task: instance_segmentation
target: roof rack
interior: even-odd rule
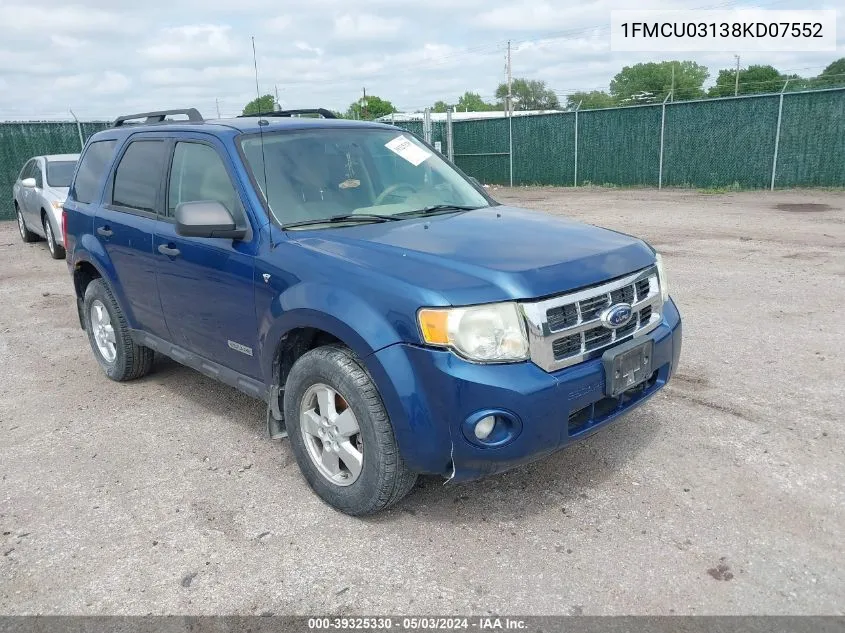
[[[164,122],[167,116],[176,115],[186,115],[189,122],[196,123],[205,121],[197,109],[193,108],[186,109],[178,109],[141,113],[121,116],[116,119],[114,123],[114,127],[121,127],[127,122],[141,119],[145,119],[143,123],[147,124]]]
[[[239,115],[239,118],[250,117],[291,117],[295,115],[310,114],[318,114],[327,119],[335,119],[338,117],[332,112],[324,108],[315,108],[311,109],[283,110],[245,115]]]

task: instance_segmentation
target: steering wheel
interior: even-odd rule
[[[373,203],[373,206],[381,205],[385,199],[399,190],[405,189],[409,190],[413,194],[419,193],[417,189],[408,183],[397,183],[387,187],[382,193],[377,196]]]

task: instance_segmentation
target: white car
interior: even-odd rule
[[[14,206],[21,236],[24,242],[34,242],[39,236],[46,239],[51,256],[55,259],[63,259],[65,255],[62,233],[62,209],[79,155],[75,154],[36,156],[27,162],[21,171],[13,187]]]

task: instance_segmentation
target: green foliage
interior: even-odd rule
[[[245,115],[257,115],[259,114],[273,112],[275,108],[275,102],[274,97],[270,94],[266,94],[262,96],[252,100],[244,108],[242,114]]]
[[[459,99],[455,108],[459,111],[479,112],[486,111],[491,111],[499,109],[497,105],[485,102],[479,94],[467,91]]]
[[[826,67],[819,76],[814,79],[811,83],[813,88],[832,88],[845,86],[845,56],[833,62]]]
[[[626,66],[610,81],[610,93],[619,105],[625,105],[633,103],[647,103],[661,101],[673,87],[673,68],[674,70],[674,95],[676,99],[696,99],[704,96],[703,84],[709,75],[707,68],[692,61],[665,61],[661,62],[638,63],[632,66]]]
[[[374,95],[368,95],[365,102],[361,99],[350,104],[346,114],[346,118],[371,120],[388,115],[397,111],[394,105],[389,101]]]
[[[567,97],[566,109],[573,110],[577,108],[580,102],[580,110],[614,107],[615,103],[613,97],[604,91],[595,90],[588,92],[575,92]]]
[[[547,88],[545,81],[533,80],[522,78],[512,79],[512,92],[515,110],[555,110],[560,109],[559,100],[555,92]],[[508,93],[507,83],[501,83],[494,94],[500,103],[494,109],[502,108]]]
[[[440,100],[434,103],[432,108],[432,112],[441,113],[445,113],[451,106],[444,101]]]
[[[771,65],[752,65],[744,69],[740,69],[739,76],[738,95],[771,93],[780,92],[787,78]],[[719,73],[715,85],[708,90],[708,97],[725,97],[734,95],[736,88],[736,69],[721,69]]]

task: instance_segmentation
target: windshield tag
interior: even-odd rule
[[[341,189],[356,188],[360,186],[360,180],[350,178],[340,183],[338,186]]]
[[[386,147],[413,165],[418,166],[427,159],[431,157],[431,153],[413,143],[405,135],[401,135],[384,144]]]

